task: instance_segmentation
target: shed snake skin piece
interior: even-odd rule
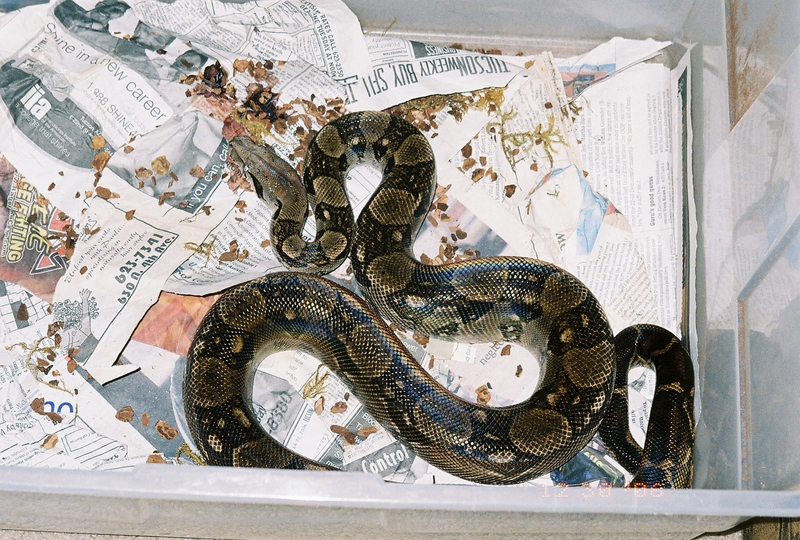
[[[459,477],[480,483],[511,484],[534,478],[566,463],[590,441],[599,428],[604,441],[623,466],[637,473],[634,483],[667,487],[691,487],[692,470],[694,378],[691,361],[678,340],[664,329],[642,325],[624,330],[616,342],[599,302],[577,278],[554,265],[524,257],[490,257],[438,266],[418,262],[411,249],[435,195],[436,175],[432,149],[422,134],[407,122],[381,112],[349,113],[319,130],[306,155],[304,182],[273,151],[242,136],[231,141],[231,160],[253,183],[258,194],[278,204],[270,229],[273,249],[283,263],[300,272],[274,273],[228,290],[202,321],[189,353],[184,384],[185,413],[194,441],[209,464],[304,469],[329,468],[283,448],[260,427],[250,407],[254,369],[268,353],[295,348],[311,352],[341,378],[379,423],[428,462]],[[543,362],[537,390],[524,402],[499,409],[468,402],[444,390],[412,357],[380,316],[403,327],[444,338],[472,342],[508,341],[522,345]],[[627,430],[627,366],[643,358],[654,362],[659,383],[649,425],[644,458]],[[355,223],[344,185],[348,169],[363,163],[379,166],[384,179]],[[348,256],[365,301],[342,287],[315,275],[337,268]],[[318,230],[315,241],[308,242],[299,235],[311,206]]]

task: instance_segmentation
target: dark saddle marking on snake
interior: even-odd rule
[[[591,440],[601,423],[627,429],[627,407],[615,421],[606,416],[613,397],[627,390],[613,390],[617,363],[614,338],[598,301],[578,279],[552,264],[520,257],[491,257],[440,266],[425,265],[416,260],[411,249],[435,195],[435,166],[431,148],[422,134],[407,122],[384,113],[367,112],[347,115],[325,126],[316,136],[306,155],[304,183],[271,150],[239,137],[232,142],[231,159],[252,180],[259,194],[271,198],[278,207],[271,226],[272,248],[285,265],[308,272],[328,273],[348,256],[366,302],[338,285],[307,273],[275,273],[228,290],[206,316],[198,330],[187,361],[184,396],[188,424],[197,446],[210,464],[315,469],[328,468],[283,448],[260,427],[251,410],[253,370],[266,353],[292,348],[310,351],[341,377],[380,424],[434,466],[470,481],[500,484],[517,483],[544,474],[568,461]],[[544,363],[539,385],[529,400],[497,409],[467,402],[447,392],[420,367],[373,308],[390,321],[426,334],[472,342],[507,341],[521,344]],[[655,357],[677,357],[684,367],[665,367],[669,390],[659,390],[673,406],[670,412],[652,415],[642,470],[673,468],[656,479],[662,487],[690,485],[693,435],[691,363],[676,338]],[[344,186],[347,171],[361,162],[379,167],[384,179],[355,223]],[[310,205],[317,223],[317,237],[309,243],[300,236]],[[649,432],[655,430],[674,434],[651,445]],[[633,349],[647,350],[641,338]],[[676,370],[688,376],[672,376]]]

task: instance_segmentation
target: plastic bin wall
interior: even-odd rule
[[[436,42],[532,51],[550,49],[562,54],[582,51],[615,35],[669,39],[693,46],[692,59],[694,201],[697,209],[697,233],[685,238],[696,253],[696,273],[687,277],[692,311],[688,334],[699,361],[697,403],[701,413],[696,452],[696,489],[677,492],[598,491],[577,488],[548,491],[516,487],[387,485],[368,475],[273,471],[143,467],[128,474],[0,468],[0,529],[20,528],[220,538],[273,537],[311,538],[494,537],[691,538],[703,532],[722,530],[754,515],[799,516],[800,508],[800,435],[800,199],[798,195],[800,156],[800,106],[795,85],[800,80],[800,5],[794,0],[663,0],[602,0],[396,1],[346,0],[367,29]]]

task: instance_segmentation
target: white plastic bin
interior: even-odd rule
[[[386,2],[347,0],[366,30],[384,31],[430,42],[533,52],[546,49],[563,54],[583,51],[613,36],[668,39],[692,46],[694,197],[698,214],[698,236],[685,239],[697,253],[697,271],[689,297],[697,313],[698,399],[702,414],[697,432],[695,489],[679,491],[419,485],[388,485],[373,475],[183,467],[143,467],[128,473],[0,468],[0,528],[219,538],[305,538],[494,537],[691,538],[704,532],[725,530],[752,516],[800,516],[800,357],[800,173],[800,99],[794,83],[800,78],[800,8],[791,0],[663,0],[527,1],[431,0]]]

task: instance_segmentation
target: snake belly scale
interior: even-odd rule
[[[434,466],[470,481],[499,484],[517,483],[544,474],[568,461],[592,439],[612,402],[617,362],[613,335],[599,302],[577,278],[553,265],[529,258],[491,257],[432,267],[416,260],[412,248],[435,194],[436,178],[432,150],[423,135],[408,123],[384,113],[368,112],[347,115],[322,128],[307,151],[303,183],[271,150],[242,137],[231,143],[232,161],[250,178],[259,194],[278,205],[270,230],[274,252],[287,266],[305,271],[271,274],[227,291],[201,322],[188,357],[183,391],[187,420],[195,443],[210,464],[308,469],[328,468],[282,447],[260,427],[250,407],[254,368],[268,353],[289,348],[310,351],[339,376],[382,426]],[[444,338],[473,342],[506,341],[521,344],[543,362],[537,391],[523,403],[497,408],[467,402],[446,391],[413,359],[381,317],[407,328]],[[379,168],[384,176],[380,186],[355,222],[345,189],[346,172],[362,162]],[[333,270],[348,256],[365,301],[346,289],[313,274]],[[300,235],[310,205],[319,231],[311,243]],[[691,463],[691,443],[688,458],[669,456],[668,463],[680,463],[678,483],[685,482]]]

